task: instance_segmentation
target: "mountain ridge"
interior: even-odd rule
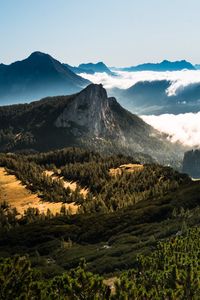
[[[186,69],[191,70],[196,70],[195,66],[194,66],[189,62],[185,60],[176,61],[172,61],[164,60],[162,62],[158,63],[147,63],[141,64],[134,66],[120,68],[116,68],[119,70],[124,71],[134,72],[132,71],[156,71],[160,72],[165,71],[177,71]]]
[[[128,154],[140,152],[151,156],[161,162],[180,158],[181,154],[180,148],[170,143],[164,135],[154,129],[137,116],[124,109],[113,97],[109,98],[106,91],[101,84],[91,84],[79,93],[69,96],[64,96],[48,98],[28,104],[0,107],[0,151],[27,150],[33,149],[37,151],[43,151],[62,148],[70,146],[80,146],[106,153],[121,153]]]
[[[36,100],[37,99],[46,96],[62,94],[67,94],[77,92],[90,83],[90,82],[74,73],[51,56],[42,52],[36,51],[22,61],[17,61],[9,65],[0,65],[0,102],[5,101],[4,102],[13,100],[15,102]]]
[[[85,73],[88,74],[92,74],[92,75],[96,73],[105,73],[112,76],[116,74],[114,73],[107,67],[105,63],[101,61],[102,62],[92,63],[82,63],[77,66],[72,66],[68,64],[64,64],[64,66],[68,67],[70,70],[77,74]]]

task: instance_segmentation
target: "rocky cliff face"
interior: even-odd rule
[[[100,85],[91,84],[74,98],[68,105],[55,121],[56,128],[67,128],[80,126],[84,130],[90,134],[97,137],[103,137],[108,136],[115,138],[120,137],[124,140],[124,137],[119,125],[116,121],[110,106],[112,102],[117,100],[107,97],[107,93],[105,89]]]
[[[196,178],[200,178],[200,150],[193,150],[186,152],[184,156],[183,163],[183,172],[189,174],[191,177]]]

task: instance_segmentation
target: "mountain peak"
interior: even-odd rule
[[[40,56],[48,56],[50,55],[39,51],[35,51],[31,53],[29,57]]]
[[[99,98],[103,99],[107,98],[107,91],[104,89],[102,84],[92,84],[88,85],[85,89],[80,92],[80,94],[86,94],[86,96],[91,98],[94,97],[98,96]]]
[[[103,88],[102,84],[91,84],[88,86],[78,94],[77,94],[72,102],[68,105],[60,116],[56,120],[55,124],[58,128],[60,127],[69,128],[72,124],[76,124],[80,127],[84,128],[88,128],[89,132],[93,135],[98,137],[103,135],[107,132],[113,133],[115,132],[115,137],[119,131],[119,128],[114,125],[114,120],[112,112],[110,108],[109,101],[106,90]],[[117,128],[116,132],[113,128]]]
[[[91,72],[91,71],[101,73],[105,72],[106,73],[111,75],[112,74],[113,74],[110,69],[106,66],[104,62],[100,61],[101,62],[93,63],[83,63],[78,66],[78,68],[82,69],[83,70],[87,73],[88,71]]]
[[[28,101],[47,96],[52,96],[61,94],[69,94],[79,92],[84,87],[90,83],[89,81],[81,77],[74,73],[51,56],[49,54],[43,53],[39,51],[35,51],[28,57],[21,61],[15,62],[7,66],[0,66],[0,98],[7,99],[15,102],[19,99],[27,102]]]
[[[32,53],[31,53],[29,57],[26,59],[29,61],[39,61],[43,60],[44,62],[44,60],[49,61],[53,61],[54,59],[53,57],[46,53],[40,52],[41,51],[36,51]]]

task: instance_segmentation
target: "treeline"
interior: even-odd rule
[[[200,295],[200,277],[199,273],[200,261],[199,257],[200,239],[200,228],[194,228],[183,232],[182,231],[180,236],[175,236],[168,241],[159,243],[156,250],[149,256],[140,255],[133,270],[123,273],[114,280],[113,286],[109,286],[100,276],[87,271],[85,262],[82,260],[79,266],[75,269],[49,280],[44,280],[39,272],[32,269],[28,257],[24,256],[5,259],[0,259],[0,272],[1,276],[0,295],[2,300],[20,299],[55,300],[73,299],[102,300],[131,300],[135,299],[142,300],[152,300],[156,299],[175,300],[198,300]]]
[[[180,185],[189,183],[190,179],[187,175],[181,174],[169,167],[164,167],[156,164],[144,165],[144,167],[141,171],[129,172],[123,171],[122,174],[115,176],[110,176],[110,168],[120,166],[120,164],[116,165],[116,161],[109,159],[103,162],[96,163],[95,161],[82,163],[68,164],[61,168],[61,173],[65,179],[69,180],[76,181],[83,187],[88,187],[91,193],[82,204],[81,211],[84,212],[99,212],[114,211],[129,206],[133,205],[142,200],[152,199],[156,197],[161,197],[167,193],[167,192],[176,190]]]
[[[121,154],[109,156],[103,156],[96,152],[83,149],[81,148],[69,147],[61,150],[57,150],[48,152],[40,153],[29,155],[27,157],[28,160],[33,161],[38,164],[47,166],[50,165],[54,165],[58,168],[59,168],[66,165],[67,164],[83,163],[92,162],[101,163],[105,163],[109,164],[110,167],[114,167],[120,165],[120,164],[133,163],[138,163],[137,159],[132,156],[125,156]]]
[[[33,207],[29,207],[25,210],[23,215],[20,215],[16,208],[15,207],[11,207],[6,201],[0,203],[0,232],[7,232],[12,229],[21,225],[26,225],[32,223],[40,222],[49,220],[54,218],[61,217],[66,217],[71,215],[71,210],[66,208],[65,204],[62,205],[59,213],[53,214],[50,209],[47,209],[46,213],[42,212],[40,212],[38,208]]]

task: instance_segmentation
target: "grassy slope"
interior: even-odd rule
[[[62,202],[52,202],[42,201],[42,199],[38,197],[38,195],[33,193],[29,190],[28,190],[26,186],[22,185],[21,181],[17,179],[15,175],[11,175],[6,172],[5,168],[0,167],[0,202],[6,201],[12,208],[16,208],[18,213],[21,214],[30,207],[38,208],[40,213],[46,213],[48,209],[54,214],[59,213],[61,208],[63,204]],[[76,213],[78,206],[71,204],[65,204],[65,207],[68,208],[70,207],[72,213]]]

